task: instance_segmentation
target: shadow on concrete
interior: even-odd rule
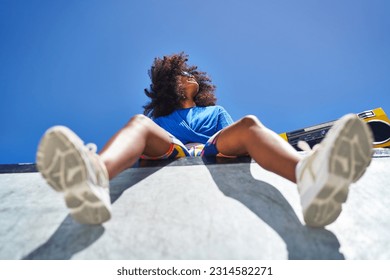
[[[325,229],[312,228],[302,225],[288,201],[285,198],[275,187],[265,182],[254,179],[250,171],[250,164],[218,165],[206,165],[219,189],[227,196],[239,201],[252,211],[262,220],[275,230],[284,241],[287,247],[289,259],[296,259],[300,260],[309,259],[345,259],[343,254],[339,252],[340,244],[336,236],[331,232]]]
[[[250,171],[251,158],[245,158],[238,162],[235,160],[221,163],[215,158],[211,160],[206,158],[202,160],[198,158],[172,161],[141,161],[135,166],[123,172],[110,182],[110,196],[112,204],[127,190],[139,182],[168,165],[174,166],[200,164],[205,164],[220,190],[227,196],[238,200],[272,228],[285,241],[290,259],[344,259],[344,255],[339,252],[340,244],[336,236],[331,232],[325,229],[317,229],[303,226],[288,201],[275,187],[265,182],[254,179]],[[82,225],[76,222],[68,215],[48,240],[23,258],[28,260],[33,259],[47,260],[52,259],[71,259],[74,255],[92,245],[104,234],[105,230],[103,226],[94,226]]]
[[[86,248],[92,244],[102,236],[104,232],[104,226],[91,226],[79,224],[69,215],[68,215],[51,237],[43,244],[23,258],[25,260],[63,260],[70,259],[75,254]]]
[[[64,260],[71,259],[74,254],[81,251],[95,243],[103,234],[105,230],[102,225],[95,226],[78,224],[69,214],[50,238],[43,244],[24,257],[25,260]],[[120,174],[110,182],[110,195],[111,203],[114,203],[123,193],[125,191],[147,177],[164,167],[172,162],[167,160],[168,161],[156,163],[141,161],[133,168],[127,170]],[[147,166],[151,168],[137,168],[137,167]]]

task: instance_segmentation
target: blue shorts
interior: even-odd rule
[[[164,155],[155,157],[151,157],[146,155],[141,155],[141,159],[155,160],[168,159],[173,159],[183,157],[195,157],[204,156],[206,157],[211,156],[230,157],[232,156],[227,156],[220,153],[217,148],[216,145],[220,131],[215,134],[204,144],[184,145],[182,142],[171,135],[172,142],[170,147],[168,151]]]

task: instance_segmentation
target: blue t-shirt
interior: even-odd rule
[[[217,132],[233,123],[233,121],[231,117],[223,107],[219,106],[208,106],[206,107],[195,107],[184,109],[179,109],[166,116],[159,117],[154,119],[155,123],[180,140],[183,144],[192,143],[201,143],[205,144],[211,136],[212,136]]]

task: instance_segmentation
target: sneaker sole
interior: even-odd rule
[[[321,190],[310,204],[304,211],[304,219],[307,225],[315,227],[323,227],[335,221],[342,211],[342,204],[347,200],[350,184],[359,180],[365,172],[371,161],[372,157],[372,134],[368,126],[354,115],[347,115],[340,124],[337,131],[333,132],[338,136],[329,151],[329,165],[323,168],[327,168],[328,172],[324,171],[327,177],[321,180],[317,189]]]
[[[64,194],[65,201],[70,213],[75,220],[83,224],[100,224],[110,219],[111,215],[110,210],[102,201],[98,195],[100,186],[96,186],[89,182],[88,175],[88,168],[85,163],[83,153],[77,147],[85,144],[70,130],[65,127],[57,126],[48,130],[42,138],[38,147],[37,158],[37,167],[40,172],[49,185],[56,191]]]

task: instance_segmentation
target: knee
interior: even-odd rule
[[[148,119],[149,121],[149,118],[144,115],[140,114],[138,114],[134,115],[128,122],[127,125],[134,124],[139,124],[147,122]]]
[[[125,127],[142,127],[147,128],[151,121],[152,123],[153,121],[144,115],[140,114],[136,114],[126,123]]]
[[[244,117],[239,121],[240,125],[246,128],[254,128],[252,127],[259,128],[263,128],[264,126],[256,116],[252,115],[248,115]]]

